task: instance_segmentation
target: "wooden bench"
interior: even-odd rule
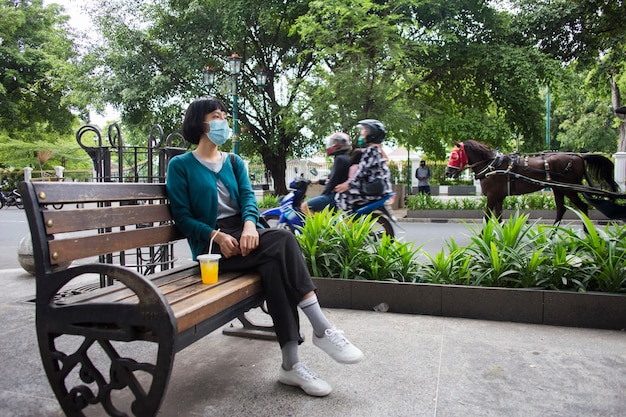
[[[166,389],[176,353],[237,317],[252,326],[242,314],[264,301],[260,276],[255,273],[221,274],[216,285],[202,284],[197,263],[189,261],[184,266],[176,266],[172,257],[174,243],[184,238],[173,224],[164,184],[24,182],[20,185],[32,237],[36,274],[36,329],[40,353],[47,376],[60,405],[68,416],[83,416],[85,408],[100,405],[110,415],[155,416],[158,410]],[[72,292],[70,282],[85,281],[95,281],[94,289],[76,295],[62,296]],[[152,259],[129,266],[122,266],[138,252],[152,254]],[[126,409],[115,402],[119,397],[127,399]],[[162,269],[153,275],[143,276],[155,269]],[[60,204],[64,205],[64,210],[53,210]],[[112,284],[99,288],[98,282]],[[144,358],[146,352],[152,352],[149,359]],[[264,331],[255,327],[255,333]]]

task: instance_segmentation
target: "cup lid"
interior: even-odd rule
[[[197,258],[198,261],[203,260],[217,260],[221,258],[221,254],[200,254],[202,255],[198,255]]]

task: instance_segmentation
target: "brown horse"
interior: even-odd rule
[[[502,154],[495,152],[485,144],[471,140],[461,143],[456,143],[446,169],[446,176],[456,178],[465,167],[472,168],[476,179],[480,180],[482,192],[487,198],[486,216],[493,215],[500,219],[502,212],[502,205],[506,196],[531,193],[547,187],[552,189],[557,209],[555,223],[560,222],[566,210],[564,200],[566,196],[582,212],[587,214],[588,205],[579,198],[578,192],[584,192],[583,179],[591,186],[599,185],[615,193],[619,188],[613,177],[613,163],[606,157],[596,154],[582,154],[555,152],[546,152],[532,157],[515,154]]]

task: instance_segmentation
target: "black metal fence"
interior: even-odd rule
[[[92,181],[101,182],[142,182],[151,183],[164,182],[169,161],[172,157],[186,152],[191,145],[184,140],[181,133],[177,131],[165,137],[163,130],[159,125],[155,125],[151,128],[145,145],[125,144],[123,138],[121,130],[117,124],[113,124],[108,127],[106,138],[95,125],[84,125],[77,131],[76,138],[79,145],[89,156],[93,163],[93,172]],[[144,248],[101,256],[99,261],[103,263],[114,263],[133,268],[144,275],[148,275],[158,271],[172,268],[176,259],[174,252],[174,246],[170,244]],[[101,277],[101,285],[108,285],[112,284],[107,277]],[[146,227],[151,225],[140,224],[135,227]],[[143,204],[139,200],[132,204]]]

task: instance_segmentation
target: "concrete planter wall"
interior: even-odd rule
[[[402,184],[392,184],[392,190],[395,194],[395,196],[394,200],[392,204],[392,209],[395,210],[402,208],[404,208],[404,203],[406,191],[406,185]]]
[[[406,218],[423,218],[446,219],[481,219],[485,216],[483,210],[407,210]],[[555,210],[526,210],[521,213],[528,214],[530,220],[544,219],[551,220],[555,218],[556,214]],[[597,210],[589,210],[589,219],[596,221],[608,221],[609,219]],[[564,220],[579,220],[578,216],[574,213],[568,210],[564,216]],[[516,212],[512,210],[503,210],[503,218],[508,218]]]
[[[425,284],[397,283],[389,282],[314,278],[321,305],[330,308],[341,308],[363,310],[371,310],[381,303],[389,304],[389,312],[465,318],[538,324],[618,330],[626,329],[626,295],[595,293],[575,293],[541,290]]]
[[[406,217],[409,218],[422,218],[445,219],[480,219],[485,216],[482,210],[408,210]]]
[[[449,187],[448,185],[448,190],[447,194],[450,196],[476,195],[476,186],[472,185],[450,185]]]
[[[432,196],[436,196],[440,195],[440,186],[438,185],[431,185],[431,194]],[[419,192],[419,191],[418,187],[414,186],[415,187],[412,187],[411,191],[413,195],[417,195]]]

